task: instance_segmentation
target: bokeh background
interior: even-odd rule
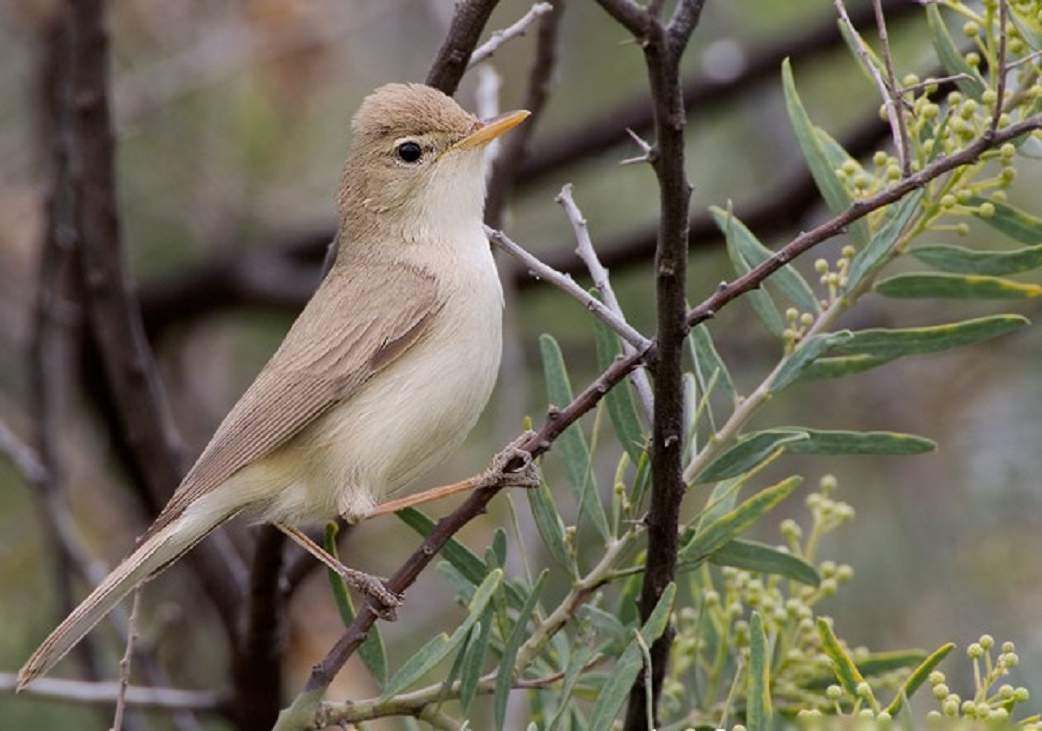
[[[115,0],[111,5],[119,187],[127,257],[144,300],[164,302],[164,321],[151,332],[181,432],[196,452],[277,344],[295,314],[294,305],[273,301],[220,304],[201,314],[163,292],[202,262],[256,255],[329,230],[351,114],[367,91],[387,80],[422,80],[452,16],[450,0]],[[926,435],[940,444],[936,453],[906,458],[784,458],[777,473],[836,474],[842,498],[857,508],[857,520],[827,539],[825,555],[855,567],[855,579],[827,604],[843,637],[879,650],[970,643],[983,631],[1017,642],[1021,662],[1016,681],[1042,697],[1042,377],[1042,330],[1036,326],[985,345],[896,363],[843,381],[794,386],[761,413],[754,424],[896,430]],[[37,133],[39,37],[49,2],[18,0],[0,5],[0,416],[15,432],[28,434],[26,355],[46,167]],[[785,117],[776,64],[724,102],[703,99],[689,107],[688,147],[694,214],[733,198],[737,212],[788,195],[803,166]],[[565,260],[574,246],[568,222],[552,199],[563,183],[572,182],[597,244],[613,251],[656,220],[657,188],[650,168],[616,164],[635,149],[620,141],[520,185],[505,220],[510,235],[539,255]],[[509,303],[514,347],[488,411],[470,440],[429,479],[455,479],[478,470],[529,414],[538,419],[546,408],[536,337],[548,331],[560,340],[577,386],[595,374],[591,321],[579,305],[547,285],[516,290]],[[533,154],[643,96],[646,81],[640,53],[594,3],[570,0],[565,11],[553,94],[533,138]],[[13,671],[57,620],[53,566],[31,491],[8,464],[0,460],[0,671]],[[147,520],[129,490],[90,400],[75,392],[58,440],[68,472],[68,498],[92,556],[110,566],[126,551]],[[685,61],[685,75],[724,90],[778,44],[833,29],[831,3],[822,0],[710,2]],[[226,682],[228,658],[190,570],[179,565],[150,586],[145,596],[146,642],[162,659],[174,686],[206,689]],[[796,78],[813,119],[840,139],[874,119],[879,101],[841,43],[795,62]],[[337,635],[340,625],[323,576],[316,572],[293,600],[287,640],[287,684],[292,691]],[[780,353],[746,303],[736,303],[710,325],[719,348],[745,393],[756,385]],[[444,577],[431,569],[411,592],[400,622],[385,627],[393,664],[458,615]],[[1038,320],[1040,306],[889,301],[870,296],[847,317],[846,326],[931,324],[996,311],[1018,311]],[[415,535],[391,517],[358,526],[344,546],[350,564],[387,575],[415,547]],[[108,728],[109,712],[0,694],[0,729]],[[929,71],[936,65],[921,10],[895,12],[891,25],[899,73]],[[646,261],[613,268],[615,285],[633,324],[653,332],[653,279]],[[532,45],[532,33],[495,54],[503,109],[521,105]],[[732,274],[719,240],[702,239],[692,250],[689,287],[694,301]],[[766,241],[776,245],[824,215],[816,205],[760,224]],[[1038,212],[1042,165],[1025,160],[1010,201]],[[501,497],[487,517],[470,524],[461,537],[478,551],[510,516]],[[352,660],[335,687],[338,697],[369,696],[375,691],[361,665]],[[543,562],[524,498],[516,499],[529,560]],[[521,0],[502,0],[488,28],[502,28],[528,9]],[[962,655],[946,663],[953,690],[964,690],[971,677]],[[478,75],[469,73],[456,98],[473,109]],[[974,244],[1008,246],[985,228],[972,229]],[[100,637],[111,652],[111,678],[122,646],[103,628]],[[618,452],[602,449],[605,486]],[[777,516],[804,517],[800,500],[792,500]],[[777,520],[768,520],[759,537],[777,542]],[[290,271],[308,287],[314,270],[303,265]],[[544,465],[552,485],[560,466],[552,454]],[[686,509],[696,510],[704,495],[692,493]],[[146,719],[159,729],[168,722],[155,713]]]

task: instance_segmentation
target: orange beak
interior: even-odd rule
[[[485,145],[509,131],[520,124],[532,114],[526,110],[516,110],[501,115],[484,124],[477,130],[453,145],[452,149],[471,149]]]

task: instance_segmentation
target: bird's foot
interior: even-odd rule
[[[385,585],[383,580],[378,577],[343,566],[340,573],[346,583],[364,595],[368,601],[369,606],[379,618],[388,621],[395,621],[397,617],[396,609],[403,604],[403,597],[388,590]]]
[[[521,447],[536,434],[531,431],[527,431],[513,441],[503,450],[494,456],[490,465],[479,477],[478,487],[519,487],[530,488],[537,487],[540,483],[540,472],[530,452]],[[509,469],[510,465],[516,461],[520,461],[520,467]]]

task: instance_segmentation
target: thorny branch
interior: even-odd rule
[[[457,4],[446,39],[439,51],[426,78],[426,84],[442,91],[450,96],[454,94],[462,77],[468,66],[469,59],[492,12],[498,4],[498,0],[460,0]]]
[[[987,131],[957,153],[938,159],[915,174],[872,196],[857,201],[841,213],[796,237],[774,255],[735,280],[719,288],[701,303],[687,312],[685,320],[688,328],[709,320],[732,301],[760,286],[765,279],[798,256],[841,233],[853,222],[900,199],[910,192],[955,169],[976,162],[983,153],[1028,132],[1042,128],[1042,113],[995,132]],[[313,722],[325,689],[361,643],[378,617],[365,605],[323,660],[314,667],[302,694],[281,714],[278,730],[306,728]],[[521,447],[535,458],[547,452],[561,433],[596,406],[607,392],[640,366],[644,359],[639,356],[628,356],[616,361],[563,408],[555,412]],[[454,534],[471,520],[484,512],[487,505],[501,488],[489,487],[476,490],[456,509],[438,522],[431,533],[386,583],[391,592],[404,593]],[[653,347],[644,357],[654,357]]]
[[[554,8],[550,2],[538,2],[531,7],[528,12],[517,21],[504,29],[493,32],[489,40],[474,50],[469,59],[467,66],[471,67],[484,61],[493,56],[500,47],[513,38],[524,35],[530,26],[538,20],[541,16],[553,12]]]

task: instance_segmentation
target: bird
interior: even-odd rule
[[[501,359],[503,292],[483,222],[487,172],[486,145],[530,116],[522,109],[483,122],[441,91],[421,84],[390,83],[365,97],[351,121],[351,140],[337,198],[339,223],[332,266],[276,351],[229,413],[137,546],[44,641],[20,669],[18,689],[47,672],[126,595],[177,560],[211,532],[239,514],[277,526],[365,594],[378,612],[390,618],[401,600],[373,576],[345,567],[310,540],[300,526],[341,516],[351,523],[456,492],[494,484],[537,485],[529,454],[515,442],[495,457],[489,468],[473,478],[380,504],[382,498],[412,483],[465,440],[486,405],[496,380]]]

